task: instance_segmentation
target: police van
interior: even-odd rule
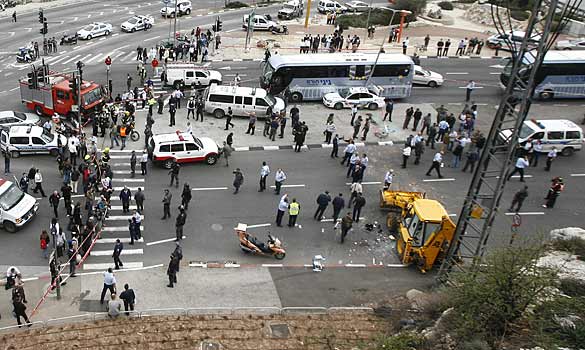
[[[0,223],[5,230],[11,233],[15,232],[27,223],[32,220],[38,210],[39,205],[38,204],[34,197],[24,192],[13,182],[0,178]]]
[[[570,120],[559,119],[549,120],[536,120],[532,119],[524,122],[520,130],[518,142],[520,145],[529,140],[540,140],[542,145],[542,152],[546,153],[552,150],[553,146],[564,156],[570,156],[576,151],[581,151],[583,144],[583,129]],[[512,134],[512,129],[506,129],[501,132],[499,136],[500,141],[508,142]]]
[[[43,127],[35,125],[30,125],[26,126],[13,126],[1,129],[0,138],[0,148],[5,152],[9,152],[14,159],[23,154],[50,154],[54,156],[58,155],[58,146],[67,144],[66,137],[60,134],[57,135],[53,134]]]
[[[285,108],[285,102],[280,98],[268,94],[266,90],[259,88],[244,87],[220,85],[213,84],[205,91],[204,104],[204,110],[208,113],[212,114],[217,118],[222,118],[228,113],[228,107],[231,107],[234,116],[247,116],[254,111],[256,116],[261,118],[265,116],[269,108],[274,112],[279,112]]]

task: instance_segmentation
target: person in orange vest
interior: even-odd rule
[[[119,132],[121,140],[121,150],[125,150],[124,149],[126,145],[127,131],[128,129],[126,125],[121,125],[120,128]]]

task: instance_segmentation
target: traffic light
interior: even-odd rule
[[[38,15],[39,13],[39,23],[43,23],[44,21],[44,16],[43,11],[44,10],[40,9]]]
[[[32,72],[27,74],[27,81],[29,89],[34,89],[37,87],[37,83],[36,72],[34,71]]]
[[[40,30],[40,33],[43,34],[43,35],[48,33],[48,22],[47,24],[46,19],[45,17],[45,22],[43,22],[43,26]]]
[[[212,26],[212,30],[213,32],[217,32],[216,26],[214,23]]]
[[[218,16],[216,23],[216,28],[218,32],[222,30],[222,22]]]
[[[75,103],[77,100],[78,87],[77,82],[77,77],[74,75],[69,81],[69,87],[71,90],[71,94]]]

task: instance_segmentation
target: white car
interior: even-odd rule
[[[414,68],[413,84],[424,85],[431,87],[437,87],[443,85],[444,79],[442,75],[438,73],[424,69],[416,64]]]
[[[581,39],[570,40],[566,40],[558,41],[555,48],[557,50],[585,50],[585,38],[579,38]]]
[[[185,15],[189,15],[192,10],[192,5],[190,0],[176,0],[176,2],[172,1],[165,5],[160,11],[161,15],[164,17],[172,17]],[[176,7],[176,13],[174,12]]]
[[[14,125],[25,125],[36,124],[40,121],[40,117],[33,113],[26,113],[10,111],[0,111],[0,127],[8,127]]]
[[[140,15],[136,15],[121,24],[121,30],[125,32],[134,32],[140,30],[146,30],[151,28],[154,24],[154,17],[147,15],[146,16]]]
[[[87,25],[78,31],[77,34],[80,39],[87,40],[91,40],[92,38],[104,35],[107,36],[112,33],[112,25],[108,23],[98,22],[94,22],[94,23]]]
[[[499,48],[505,51],[508,51],[507,42],[510,41],[519,48],[526,34],[525,32],[521,31],[512,31],[512,32],[501,34],[495,34],[489,37],[486,42],[486,46],[491,49]],[[540,35],[535,35],[529,39],[529,46],[532,47],[538,44],[540,40]]]
[[[38,211],[39,205],[34,197],[29,194],[22,191],[18,185],[10,181],[0,178],[0,223],[5,230],[11,233],[15,232],[33,219]]]
[[[211,138],[203,137],[199,138],[187,133],[181,133],[178,131],[175,133],[168,133],[153,135],[149,142],[148,151],[149,155],[155,164],[158,164],[169,170],[175,160],[178,164],[185,163],[205,161],[209,165],[214,165],[220,157],[220,147]]]
[[[375,110],[386,105],[383,97],[380,97],[363,87],[353,87],[343,92],[339,93],[337,92],[325,94],[323,98],[323,103],[325,106],[339,110],[343,108],[350,108],[354,105],[356,105],[360,108],[367,108],[371,110]]]
[[[370,8],[369,4],[366,3],[362,1],[351,1],[347,3],[344,5],[348,8],[348,12],[365,12],[369,10]]]
[[[275,28],[279,25],[269,17],[264,15],[256,15],[251,19],[252,29],[255,30],[272,30],[270,29]],[[248,25],[249,18],[248,14],[243,16],[243,21],[242,25],[243,29],[247,29]]]

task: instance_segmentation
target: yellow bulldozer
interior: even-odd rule
[[[440,264],[445,256],[453,239],[456,226],[450,218],[446,210],[438,201],[425,198],[425,194],[421,192],[394,191],[383,188],[380,192],[380,208],[389,210],[387,217],[387,225],[391,232],[397,239],[397,252],[403,264],[416,264],[419,270],[424,273],[432,269],[435,264]]]

